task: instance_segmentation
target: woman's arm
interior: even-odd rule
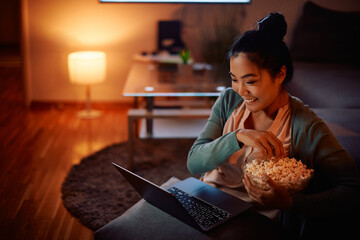
[[[229,115],[241,100],[232,89],[226,89],[216,101],[212,109],[212,112],[205,127],[193,145],[188,155],[188,161],[187,163],[189,171],[193,174],[205,173],[214,169],[221,164],[236,151],[240,150],[240,147],[236,138],[236,132],[231,132],[227,134],[223,135],[222,134],[225,123]]]
[[[360,200],[360,180],[358,168],[355,163],[346,150],[340,145],[335,137],[325,123],[309,110],[306,109],[302,112],[297,112],[294,118],[292,140],[294,157],[299,160],[302,160],[305,164],[314,169],[315,175],[304,194],[297,194],[293,196],[292,206],[290,210],[302,215],[317,217],[324,217],[340,213],[353,211],[357,207]]]

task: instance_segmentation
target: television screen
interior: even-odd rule
[[[251,0],[100,0],[100,2],[111,2],[130,3],[250,3]]]

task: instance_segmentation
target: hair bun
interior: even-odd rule
[[[268,16],[262,19],[257,23],[258,27],[258,31],[264,33],[267,37],[281,40],[283,39],[287,32],[287,24],[283,15],[279,13],[270,13]]]

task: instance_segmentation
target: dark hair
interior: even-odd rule
[[[283,39],[287,32],[287,24],[282,14],[278,13],[270,13],[269,15],[258,22],[258,30],[251,30],[246,32],[236,39],[228,53],[228,59],[238,56],[241,53],[245,53],[249,60],[257,64],[262,68],[267,69],[270,73],[274,78],[280,71],[283,64],[286,68],[286,76],[283,83],[284,85],[291,80],[293,73],[293,69],[292,60],[288,48],[283,40]]]

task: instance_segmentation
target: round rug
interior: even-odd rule
[[[62,185],[61,191],[63,203],[66,209],[84,225],[90,229],[95,231],[104,225],[120,215],[142,198],[139,195],[112,165],[111,163],[114,162],[126,168],[128,156],[127,143],[125,142],[107,147],[81,160],[80,164],[72,166]],[[181,180],[191,176],[186,166],[187,155],[195,139],[144,139],[142,140],[137,140],[135,144],[136,148],[134,157],[135,167],[134,172],[139,175],[159,185],[167,181],[170,177],[174,176]]]

